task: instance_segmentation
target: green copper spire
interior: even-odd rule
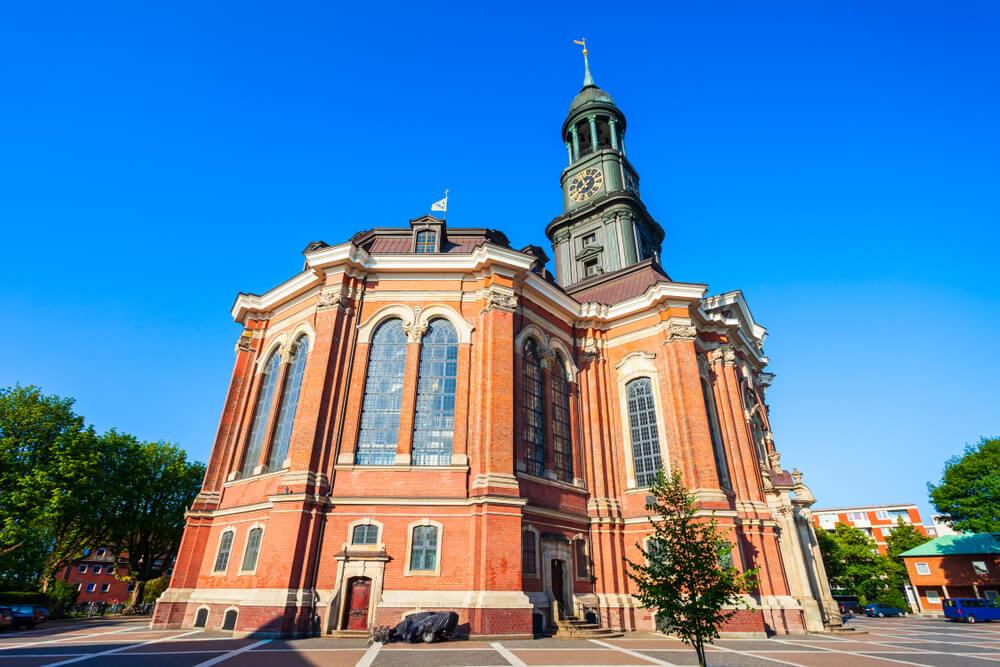
[[[591,74],[589,67],[589,63],[587,55],[587,51],[585,48],[584,52],[585,72],[585,76],[583,84],[583,88],[590,87],[596,87],[596,85]]]
[[[589,68],[588,53],[585,42],[585,37],[580,40],[574,40],[574,43],[583,46],[583,53],[585,65],[585,76],[583,84],[583,88],[592,87],[597,87],[594,81]]]

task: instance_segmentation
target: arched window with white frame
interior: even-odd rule
[[[228,567],[230,556],[235,535],[235,529],[230,528],[223,531],[220,537],[219,545],[213,569],[214,573],[225,573]]]
[[[454,326],[447,319],[437,318],[430,322],[421,344],[417,393],[412,446],[412,465],[447,465],[451,463],[454,435],[456,384],[457,380],[458,336]]]
[[[357,465],[390,465],[394,463],[397,446],[406,362],[407,337],[403,329],[402,319],[392,318],[380,324],[371,339],[356,459]]]
[[[266,360],[262,374],[250,433],[241,469],[243,478],[252,475],[258,463],[267,429],[271,406],[280,365],[280,355],[278,349],[274,349]]]
[[[652,483],[661,467],[660,446],[653,389],[651,379],[647,377],[639,377],[627,383],[626,388],[633,459],[636,483],[640,487],[646,487]]]
[[[554,456],[553,467],[558,480],[566,482],[572,482],[573,476],[571,422],[570,411],[570,385],[565,362],[561,354],[557,354],[550,377],[552,393],[552,416],[551,420]]]
[[[240,570],[245,573],[255,572],[257,567],[262,539],[264,531],[263,526],[257,525],[250,530],[248,534],[246,548],[243,561]]]
[[[287,455],[299,396],[309,349],[309,340],[307,335],[303,334],[296,339],[291,348],[289,365],[280,395],[277,422],[274,432],[274,439],[268,465],[268,470],[277,470],[283,467],[283,463]]]
[[[524,446],[524,461],[527,473],[541,478],[544,472],[545,431],[543,402],[544,398],[542,369],[537,343],[533,338],[528,338],[524,343],[522,357],[523,368],[521,393],[522,401],[522,427]]]

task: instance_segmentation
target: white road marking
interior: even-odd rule
[[[62,635],[55,639],[44,640],[40,641],[30,641],[9,646],[3,646],[1,650],[7,650],[53,643],[64,642],[74,640],[82,640],[88,638],[125,632],[124,629],[105,632],[92,633],[84,635],[73,634],[67,635]]]
[[[383,643],[379,642],[374,642],[368,649],[356,665],[356,667],[370,667],[373,663],[376,657],[383,646]]]
[[[637,657],[645,661],[651,661],[656,664],[673,666],[674,663],[667,662],[632,650],[623,648],[595,639],[590,639],[591,642],[604,647],[625,653],[633,657]]]
[[[67,660],[49,664],[47,667],[56,667],[81,661],[104,655],[114,654],[131,648],[143,646],[179,638],[200,632],[196,630],[178,635],[167,637],[131,644],[127,644],[123,646],[95,653],[83,655]]]
[[[505,659],[514,667],[526,667],[526,663],[518,658],[508,649],[498,642],[491,642],[490,645]]]
[[[240,654],[250,651],[259,646],[269,643],[273,639],[265,639],[226,653],[225,654],[200,663],[194,667],[208,667],[217,664],[234,656]]]

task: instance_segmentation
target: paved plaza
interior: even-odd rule
[[[678,641],[657,635],[638,633],[623,638],[604,640],[451,641],[433,644],[392,644],[367,647],[365,640],[320,638],[297,640],[233,638],[226,633],[206,631],[148,631],[148,620],[109,619],[47,624],[34,630],[0,633],[0,667],[27,667],[60,665],[170,667],[229,665],[316,667],[358,665],[384,667],[411,665],[443,666],[512,665],[696,665],[693,652]],[[850,637],[815,635],[763,639],[719,640],[708,652],[710,665],[744,667],[790,665],[810,667],[865,667],[903,665],[963,667],[1000,665],[1000,624],[957,624],[938,619],[905,618],[899,619],[854,619],[850,624],[868,632]]]

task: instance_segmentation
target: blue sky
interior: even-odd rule
[[[926,481],[938,479],[944,460],[983,435],[999,434],[997,337],[1000,145],[998,90],[1000,7],[994,3],[594,3],[481,5],[410,3],[363,8],[360,3],[36,3],[6,4],[0,11],[0,311],[3,315],[0,387],[18,382],[77,399],[77,409],[100,429],[116,427],[145,439],[171,440],[206,461],[229,380],[238,328],[228,314],[237,291],[261,292],[301,270],[301,251],[310,240],[342,241],[361,228],[403,225],[450,189],[450,224],[501,228],[516,246],[547,243],[542,230],[562,207],[557,178],[566,161],[559,128],[582,79],[581,56],[572,39],[587,36],[595,81],[613,96],[628,118],[627,150],[641,177],[643,198],[666,231],[663,265],[675,280],[708,283],[713,293],[742,288],[758,321],[770,329],[766,349],[777,377],[767,399],[783,464],[800,468],[822,506],[915,501],[927,515]]]

